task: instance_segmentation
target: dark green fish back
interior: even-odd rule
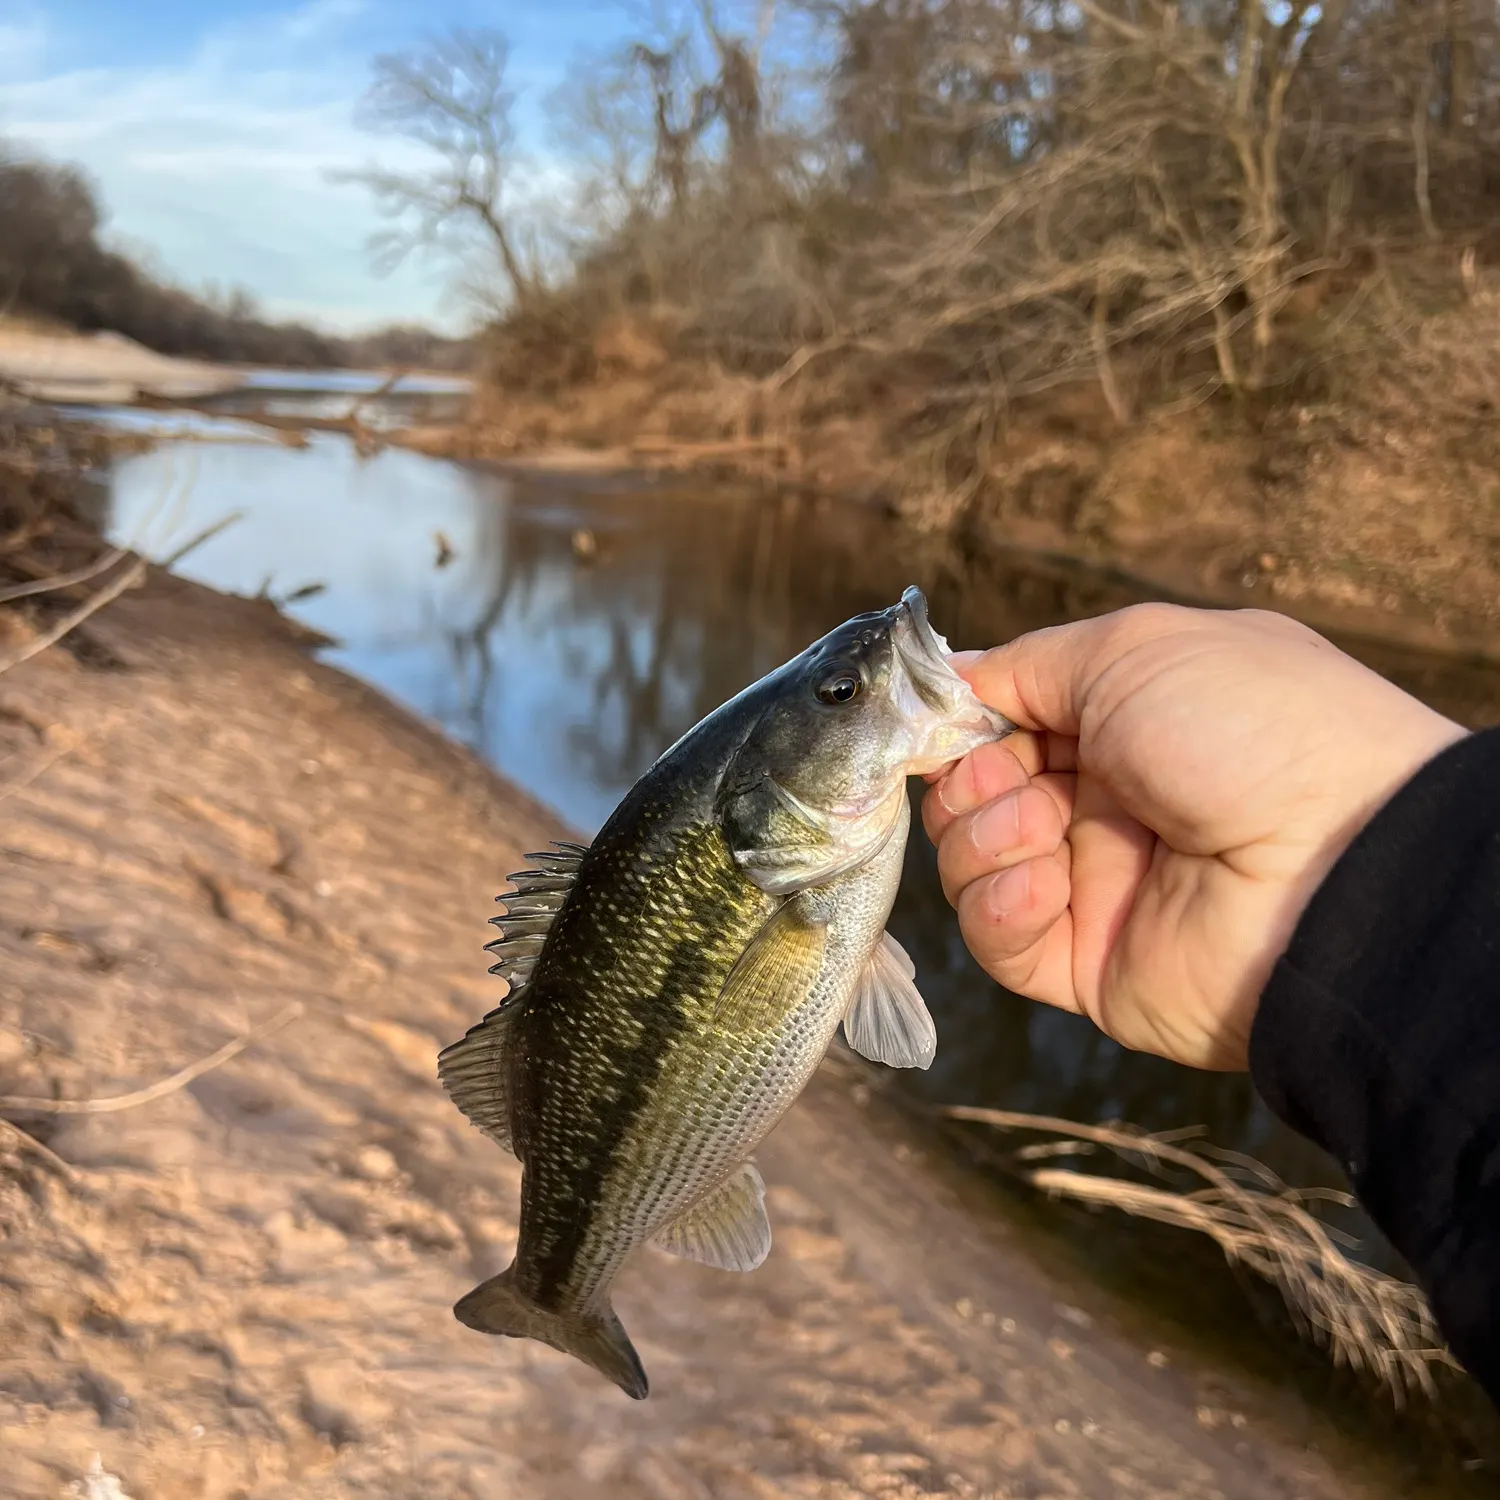
[[[610,824],[583,861],[573,890],[558,915],[510,1029],[509,1088],[514,1149],[526,1167],[517,1273],[522,1291],[545,1307],[565,1296],[604,1195],[604,1185],[632,1123],[654,1103],[654,1087],[667,1056],[685,1033],[707,1026],[724,980],[775,905],[740,875],[718,825],[709,818],[686,822],[668,800],[650,797]]]

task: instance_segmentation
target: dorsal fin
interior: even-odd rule
[[[512,1149],[509,1089],[508,1043],[511,1026],[518,1009],[508,1003],[489,1014],[457,1042],[450,1045],[438,1055],[439,1078],[451,1099],[473,1124],[503,1147]]]
[[[500,929],[501,936],[485,947],[497,957],[489,972],[507,979],[513,999],[530,978],[552,922],[570,892],[587,849],[576,843],[555,841],[553,851],[529,853],[524,857],[536,866],[507,876],[515,889],[496,898],[507,908],[504,913],[489,920]]]
[[[551,925],[572,887],[588,848],[575,843],[554,840],[554,851],[526,853],[533,866],[506,877],[515,889],[496,898],[506,906],[503,914],[490,919],[502,934],[485,948],[498,956],[489,971],[506,979],[510,990],[502,1004],[439,1055],[439,1077],[452,1100],[474,1125],[505,1147],[512,1148],[509,1089],[509,1043],[513,1022],[520,1009],[516,1002],[529,981]]]

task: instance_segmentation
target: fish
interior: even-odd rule
[[[509,880],[492,971],[509,982],[503,1002],[439,1055],[439,1077],[457,1108],[522,1163],[519,1233],[513,1263],[460,1298],[453,1311],[463,1325],[486,1334],[535,1339],[587,1364],[638,1400],[650,1391],[642,1362],[611,1302],[619,1272],[644,1245],[727,1271],[750,1272],[765,1262],[773,1239],[754,1151],[807,1085],[842,1025],[847,1045],[868,1059],[894,1067],[929,1067],[937,1037],[907,954],[885,929],[900,879],[910,820],[907,777],[933,772],[1015,729],[956,673],[915,586],[895,606],[852,618],[714,710],[665,751],[623,798],[590,845],[558,841]]]

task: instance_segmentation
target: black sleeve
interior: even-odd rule
[[[1466,737],[1421,770],[1368,825],[1319,887],[1264,993],[1249,1047],[1253,1081],[1274,1113],[1343,1162],[1359,1199],[1423,1284],[1454,1353],[1494,1400],[1500,1403],[1500,729]]]

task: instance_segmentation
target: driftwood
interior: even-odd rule
[[[1152,1135],[1124,1125],[1090,1126],[1054,1117],[971,1107],[952,1107],[943,1112],[951,1118],[1051,1136],[1052,1140],[1019,1149],[1014,1156],[1023,1178],[1045,1193],[1095,1207],[1107,1207],[1209,1236],[1229,1259],[1277,1286],[1299,1324],[1330,1351],[1335,1363],[1371,1372],[1399,1399],[1411,1389],[1434,1395],[1433,1365],[1457,1366],[1442,1341],[1426,1298],[1417,1287],[1353,1261],[1345,1252],[1348,1241],[1320,1220],[1308,1206],[1320,1198],[1350,1202],[1345,1194],[1297,1192],[1252,1159],[1183,1136]],[[1087,1154],[1099,1146],[1149,1172],[1187,1171],[1201,1186],[1159,1187],[1102,1172],[1090,1173],[1053,1164],[1061,1156]]]

